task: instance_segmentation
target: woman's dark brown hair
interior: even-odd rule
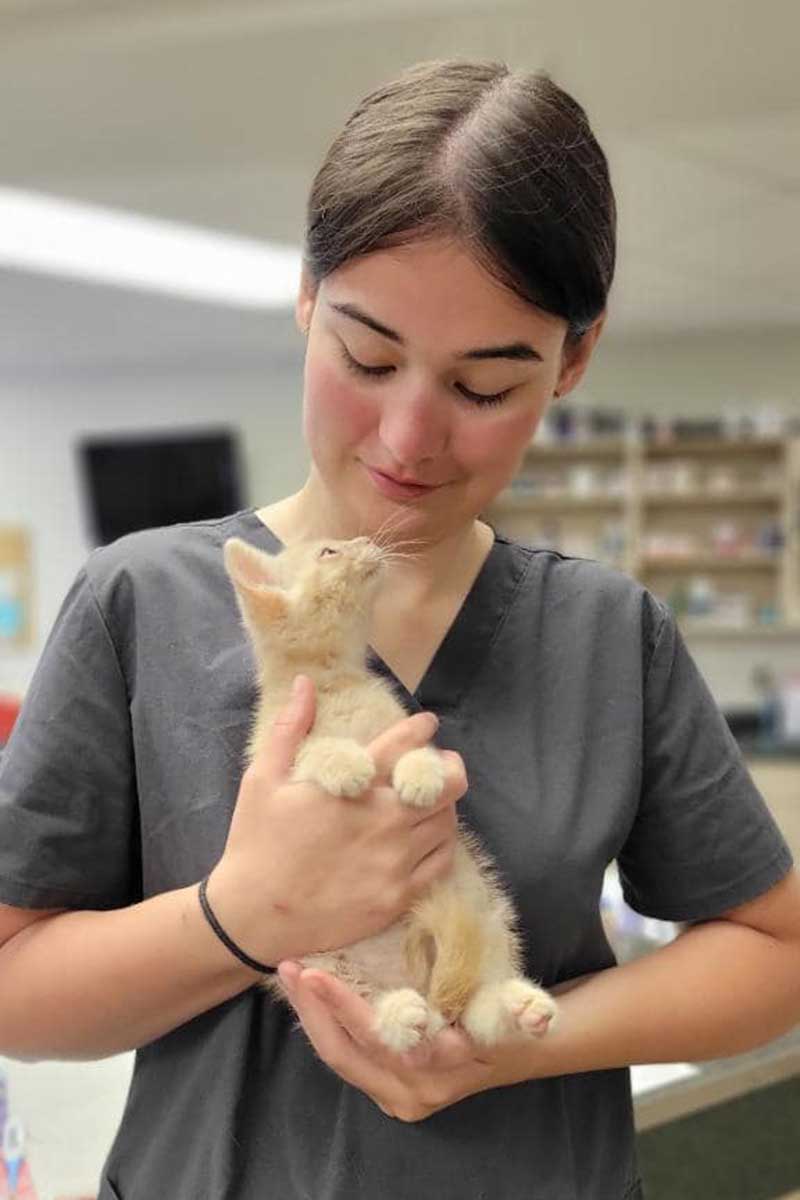
[[[334,141],[311,187],[304,254],[307,268],[315,284],[350,259],[427,237],[450,236],[462,241],[489,272],[521,298],[567,320],[570,338],[580,337],[603,312],[614,273],[616,210],[606,157],[594,137],[583,108],[544,73],[513,73],[504,63],[448,60],[419,63],[363,98]]]

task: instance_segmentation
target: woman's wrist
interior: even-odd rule
[[[293,955],[286,935],[291,932],[287,929],[279,930],[280,913],[271,914],[268,898],[256,909],[249,903],[243,905],[241,897],[253,894],[233,862],[222,857],[206,877],[193,887],[194,908],[220,950],[231,962],[251,978],[275,972],[280,962]]]
[[[261,975],[275,974],[277,970],[277,964],[271,964],[263,963],[247,953],[227,932],[218,919],[208,899],[207,893],[208,875],[198,884],[198,899],[203,914],[208,924],[219,940],[234,958],[251,970]]]

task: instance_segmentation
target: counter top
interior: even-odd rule
[[[780,741],[773,739],[755,737],[751,738],[738,738],[738,743],[744,757],[749,760],[753,759],[781,761],[792,760],[800,762],[800,742],[794,741]]]
[[[684,1071],[673,1081],[634,1095],[634,1110],[637,1131],[642,1132],[800,1074],[800,1026],[791,1032],[765,1046],[739,1056],[694,1064],[692,1073]]]

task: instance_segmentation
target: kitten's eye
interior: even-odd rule
[[[335,555],[338,553],[336,549],[329,547],[323,547],[320,551],[318,556],[321,558],[327,555]]]

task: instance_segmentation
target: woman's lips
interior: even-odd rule
[[[377,489],[383,494],[391,498],[409,499],[421,496],[433,491],[438,485],[431,485],[409,484],[402,483],[383,473],[365,464],[365,468]]]

